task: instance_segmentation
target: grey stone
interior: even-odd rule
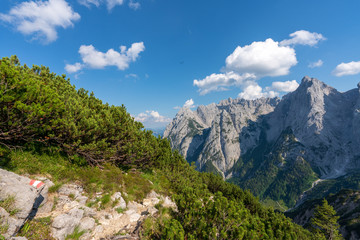
[[[82,232],[82,230],[88,230],[93,229],[95,225],[95,221],[94,219],[89,217],[84,217],[86,218],[81,219],[80,226],[79,224],[79,228]]]
[[[91,239],[91,233],[87,232],[88,233],[84,233],[79,239],[80,240],[87,240]]]
[[[84,213],[84,210],[75,208],[71,210],[66,214],[62,214],[54,218],[52,225],[52,236],[59,240],[64,240],[66,236],[74,232],[75,227],[79,225]]]
[[[141,215],[136,212],[135,210],[131,209],[132,210],[128,210],[124,213],[129,216],[129,219],[130,223],[135,222],[136,222],[140,219]]]
[[[84,210],[84,217],[92,217],[96,216],[96,211],[92,208],[90,208],[85,206],[81,208]]]
[[[114,193],[111,197],[111,198],[113,202],[117,201],[118,202],[114,208],[117,209],[115,208],[119,208],[126,209],[127,206],[125,201],[122,196],[120,192],[118,192]]]
[[[88,200],[88,197],[84,196],[80,195],[82,196],[77,197],[75,200],[79,202],[81,205],[85,205],[87,200]]]
[[[82,187],[75,184],[64,184],[58,191],[58,192],[60,195],[64,195],[69,196],[71,193],[74,197],[75,198],[80,197],[80,195],[83,191],[83,189]]]
[[[150,193],[147,193],[149,194],[145,197],[148,198],[158,198],[159,196],[159,194],[158,194],[153,190],[152,189]]]

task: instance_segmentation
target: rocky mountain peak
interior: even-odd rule
[[[172,147],[178,149],[183,156],[190,162],[195,160],[200,170],[205,170],[210,169],[221,174],[225,177],[243,151],[246,151],[255,145],[259,135],[259,131],[252,131],[254,125],[258,120],[259,116],[272,112],[281,99],[277,98],[264,98],[253,100],[247,100],[239,98],[235,99],[230,98],[223,100],[218,104],[213,103],[206,106],[199,106],[195,112],[188,109],[181,109],[173,120],[167,127],[164,133],[164,137],[170,139]],[[213,156],[216,161],[209,161],[209,156]]]
[[[315,78],[311,78],[307,76],[305,76],[302,80],[300,85],[298,88],[295,92],[301,92],[305,91],[307,94],[314,95],[324,94],[328,95],[329,93],[333,91],[337,92],[337,90],[328,85],[321,81]]]
[[[168,127],[163,137],[169,138],[173,147],[178,149],[189,161],[195,161],[200,169],[209,168],[217,171],[224,175],[231,174],[229,171],[243,154],[255,148],[260,142],[262,135],[268,143],[275,142],[285,129],[291,129],[296,139],[307,148],[306,155],[310,164],[317,167],[323,177],[331,177],[343,174],[351,162],[355,155],[360,155],[360,150],[355,145],[360,142],[357,128],[360,123],[358,115],[360,103],[357,89],[342,93],[315,78],[305,76],[297,90],[284,96],[281,100],[277,98],[262,98],[254,100],[236,99],[226,99],[217,104],[212,104],[205,106],[200,106],[194,112],[189,109],[181,109],[175,119]],[[360,162],[355,165],[360,167]]]

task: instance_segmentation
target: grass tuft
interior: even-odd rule
[[[15,202],[15,196],[8,196],[8,197],[2,200],[0,200],[0,207],[1,207],[7,211],[10,215],[11,216],[12,216],[19,212],[19,209],[18,209],[14,206]]]
[[[77,240],[86,232],[84,231],[80,231],[79,227],[77,227],[79,226],[75,227],[74,232],[71,234],[65,237],[67,238],[64,239],[69,240]]]

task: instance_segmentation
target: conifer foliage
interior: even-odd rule
[[[310,220],[311,226],[312,231],[317,234],[323,234],[327,240],[338,240],[343,239],[340,233],[339,232],[339,225],[337,221],[339,218],[339,216],[336,216],[336,212],[331,205],[330,206],[325,198],[322,203],[322,205],[320,205],[316,206],[314,214],[314,217]]]
[[[77,156],[82,158],[92,165],[98,165],[108,161],[117,164],[130,164],[143,166],[149,164],[155,156],[155,152],[158,147],[159,142],[154,139],[150,131],[141,130],[144,126],[132,118],[124,106],[117,107],[104,104],[91,93],[83,89],[76,90],[65,75],[59,76],[50,72],[48,67],[40,66],[34,66],[30,68],[25,65],[21,66],[16,56],[9,58],[3,58],[0,63],[0,143],[10,148],[18,148],[30,143],[35,143],[42,146],[48,146],[55,145],[61,147],[62,151],[72,156]]]

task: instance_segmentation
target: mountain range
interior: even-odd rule
[[[360,84],[354,89],[344,92],[340,92],[315,78],[304,77],[296,90],[280,98],[262,98],[254,100],[232,99],[223,100],[218,104],[212,104],[205,106],[199,106],[196,111],[186,108],[182,108],[165,130],[164,137],[170,140],[172,148],[176,149],[190,162],[194,162],[198,170],[202,171],[213,172],[220,175],[228,181],[235,183],[257,195],[264,202],[282,209],[293,207],[304,200],[305,191],[330,184],[325,180],[343,178],[348,175],[357,175],[360,167]],[[320,179],[326,181],[316,181]]]

